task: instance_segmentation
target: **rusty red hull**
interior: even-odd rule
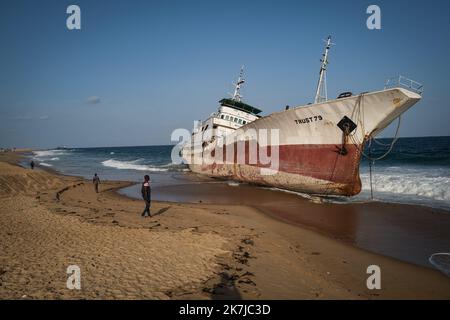
[[[361,181],[359,175],[359,167],[362,146],[350,144],[345,145],[346,154],[342,154],[342,145],[284,145],[278,146],[279,160],[277,170],[269,175],[261,174],[261,168],[267,168],[271,165],[262,163],[259,157],[252,163],[250,155],[250,149],[248,141],[245,146],[242,158],[238,160],[237,143],[231,148],[216,149],[209,154],[204,153],[202,157],[215,157],[215,161],[211,164],[205,164],[197,166],[195,171],[206,175],[283,188],[289,190],[303,192],[307,191],[313,193],[351,196],[359,193],[361,189]],[[256,154],[266,154],[270,157],[272,152],[271,147],[258,147]],[[227,155],[226,150],[234,150],[233,155]],[[217,154],[222,155],[218,162]]]

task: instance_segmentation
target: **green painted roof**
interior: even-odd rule
[[[221,100],[218,102],[222,104],[221,105],[227,106],[240,110],[251,113],[256,115],[262,112],[261,110],[245,103],[236,101],[232,99],[229,99],[225,98]]]

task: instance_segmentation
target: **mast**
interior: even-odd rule
[[[315,99],[315,103],[319,103],[323,102],[327,100],[326,74],[327,67],[328,63],[328,54],[329,50],[333,44],[331,42],[331,36],[328,36],[327,41],[323,40],[327,43],[326,44],[325,50],[322,56],[321,63],[320,74],[316,92]]]
[[[244,66],[242,66],[240,72],[237,82],[232,84],[235,86],[234,94],[232,99],[238,102],[241,102],[242,95],[240,93],[241,85],[244,84],[245,80],[243,78]]]

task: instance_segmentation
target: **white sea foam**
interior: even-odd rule
[[[278,188],[274,187],[268,187],[267,189],[276,191],[294,194],[301,197],[309,200],[316,203],[320,203],[324,201],[320,196],[308,194],[300,192],[283,189]]]
[[[428,168],[389,167],[385,168],[376,168],[373,177],[373,185],[374,199],[378,201],[389,202],[424,205],[439,208],[450,209],[450,174],[446,169],[436,168]],[[305,194],[297,192],[275,188],[270,189],[294,194],[310,200],[314,202],[329,202],[336,203],[365,202],[370,201],[370,177],[366,169],[360,174],[362,185],[362,189],[361,193],[353,197],[347,197],[331,196],[323,197]]]
[[[373,178],[373,191],[374,199],[378,201],[400,203],[424,205],[439,208],[450,209],[450,172],[444,168],[432,167],[375,167]],[[370,176],[365,167],[360,174],[362,185],[362,192],[356,196],[349,198],[331,198],[332,202],[344,203],[351,202],[369,201],[371,197],[370,192]]]
[[[48,160],[54,161],[57,161],[61,159],[58,157],[54,157]]]
[[[35,157],[53,157],[61,155],[67,154],[67,150],[41,150],[40,151],[36,151],[32,152],[37,156]]]
[[[166,168],[155,167],[153,166],[140,164],[136,163],[142,159],[139,159],[131,161],[122,161],[111,159],[102,162],[103,166],[110,167],[122,170],[127,170],[125,169],[132,170],[144,171],[159,172],[168,171],[168,169]]]
[[[50,164],[48,164],[44,162],[40,162],[39,165],[42,166],[48,167],[52,167],[52,165]]]
[[[379,192],[391,194],[405,198],[426,198],[433,200],[450,202],[450,177],[442,171],[438,169],[433,170],[403,169],[391,170],[394,168],[389,168],[381,172],[376,172],[373,176],[373,186],[374,192]],[[363,173],[361,176],[363,191],[370,191],[370,177],[368,173]]]

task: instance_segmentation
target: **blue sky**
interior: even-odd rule
[[[307,103],[313,100],[323,45],[322,40],[330,33],[336,45],[331,49],[328,76],[328,93],[333,97],[344,91],[360,92],[381,89],[386,78],[401,74],[422,82],[425,87],[424,99],[405,115],[402,122],[401,136],[450,135],[449,117],[450,35],[450,1],[444,1],[199,1],[87,1],[77,0],[31,1],[9,0],[0,2],[0,147],[51,147],[66,145],[75,147],[170,144],[170,134],[174,128],[192,128],[194,119],[202,119],[217,110],[217,101],[233,90],[231,83],[236,77],[241,65],[245,65],[247,82],[243,90],[245,101],[264,110],[265,114],[280,110],[287,104],[293,106]],[[366,29],[366,9],[372,3],[381,7],[382,30]],[[66,27],[66,9],[72,3],[81,7],[81,30],[69,31]],[[392,127],[384,135],[393,135]]]

